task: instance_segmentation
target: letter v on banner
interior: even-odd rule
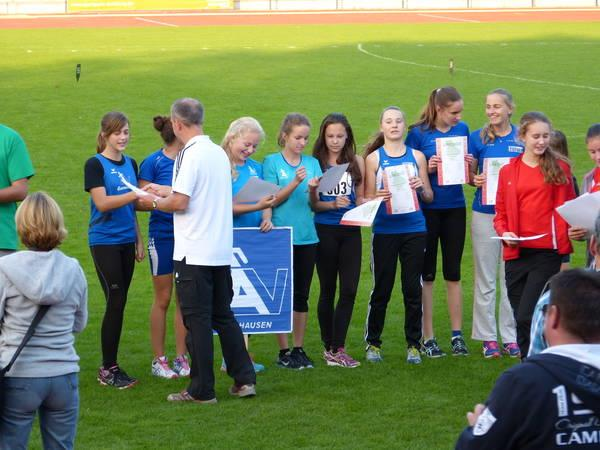
[[[231,307],[244,333],[260,334],[275,333],[287,333],[292,331],[292,319],[293,259],[292,254],[293,248],[292,231],[291,227],[278,227],[264,234],[257,228],[234,228],[233,251],[231,269],[233,284],[233,299]]]

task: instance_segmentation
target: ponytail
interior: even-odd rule
[[[100,130],[97,137],[97,153],[101,153],[105,150],[107,143],[107,137],[120,130],[129,123],[127,117],[122,112],[114,111],[105,114],[101,119]]]
[[[413,124],[409,126],[409,130],[419,127],[425,130],[432,130],[436,127],[437,111],[437,107],[448,107],[451,103],[462,100],[460,93],[453,86],[446,86],[435,89],[430,93],[427,104],[422,111],[419,119]]]

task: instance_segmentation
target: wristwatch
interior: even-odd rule
[[[152,207],[154,210],[157,209],[158,205],[158,203],[156,199],[153,199],[152,202]]]

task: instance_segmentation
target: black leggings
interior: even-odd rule
[[[100,245],[90,247],[95,266],[106,300],[106,307],[101,330],[101,339],[103,362],[104,368],[109,368],[117,364],[117,356],[123,321],[124,311],[127,299],[127,294],[134,271],[135,257],[135,243],[115,245]]]
[[[293,272],[294,276],[293,299],[293,312],[308,312],[308,301],[315,263],[317,244],[309,244],[307,245],[293,245]]]
[[[320,283],[320,291],[318,307],[318,316],[321,332],[321,337],[326,350],[336,351],[345,346],[345,340],[352,315],[356,295],[360,276],[362,243],[360,227],[317,224],[316,228],[319,239],[316,264]],[[339,299],[334,309],[334,304],[338,274],[340,286]]]
[[[427,234],[427,245],[423,270],[423,281],[434,281],[436,276],[437,262],[438,241],[441,243],[443,276],[446,281],[460,281],[461,277],[461,261],[465,242],[466,224],[466,207],[458,207],[460,208],[440,209],[424,209],[423,212],[426,220]]]

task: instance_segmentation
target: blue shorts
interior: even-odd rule
[[[173,263],[174,239],[155,238],[150,235],[148,243],[148,257],[150,264],[151,272],[153,276],[164,275],[173,273]]]

